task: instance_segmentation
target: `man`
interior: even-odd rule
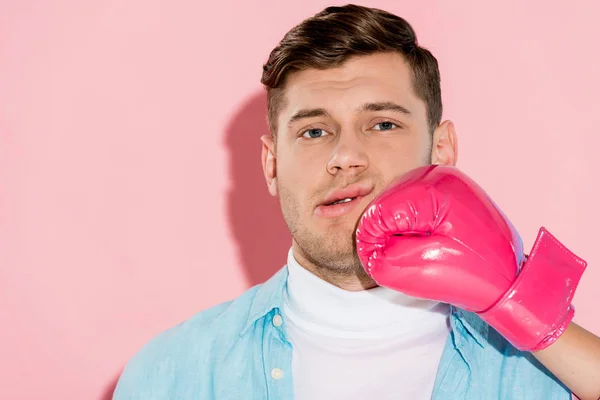
[[[600,398],[600,339],[563,318],[564,327],[554,327],[544,348],[517,349],[515,332],[490,323],[467,301],[446,301],[435,296],[421,296],[409,280],[378,287],[370,264],[373,258],[356,252],[355,232],[360,219],[364,231],[363,211],[401,178],[429,165],[453,169],[457,155],[456,133],[450,121],[441,122],[442,110],[439,72],[435,57],[417,45],[414,31],[405,20],[380,10],[351,5],[344,7],[330,7],[289,31],[265,63],[262,80],[267,89],[270,135],[263,136],[262,164],[269,192],[279,198],[284,218],[294,238],[285,267],[265,283],[249,290],[235,300],[206,310],[156,337],[129,362],[116,388],[114,399],[493,399],[569,399],[572,391],[582,399]],[[497,226],[486,226],[490,231],[475,231],[480,236],[493,235],[508,225],[496,217]],[[460,293],[478,293],[503,284],[462,287]],[[507,289],[519,271],[503,272]],[[371,220],[368,236],[381,229],[380,222]],[[518,248],[518,236],[511,236],[510,249]],[[447,289],[458,281],[455,277],[443,283]],[[362,234],[358,242],[377,241]],[[476,198],[477,206],[490,203]],[[572,310],[565,296],[565,310]],[[512,335],[508,341],[500,332]]]

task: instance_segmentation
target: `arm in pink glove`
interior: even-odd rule
[[[412,170],[370,204],[360,221],[356,232],[357,250],[366,271],[377,283],[413,296],[441,301],[476,313],[518,349],[536,352],[547,348],[561,337],[571,322],[574,314],[574,308],[571,303],[576,288],[586,266],[584,261],[571,252],[545,229],[541,228],[529,257],[524,254],[520,237],[510,222],[481,188],[467,176],[454,167],[428,166]]]

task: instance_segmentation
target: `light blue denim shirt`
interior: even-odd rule
[[[288,275],[286,266],[264,284],[253,287],[233,301],[221,304],[202,312],[155,337],[131,359],[120,378],[114,396],[116,400],[136,399],[143,400],[190,399],[198,400],[293,399],[292,367],[292,347],[286,335],[285,317],[282,324],[273,324],[273,317],[280,313]],[[432,396],[436,400],[470,399],[477,400],[502,400],[521,399],[534,400],[571,399],[571,393],[551,375],[531,354],[518,351],[476,315],[453,307],[450,316],[451,331],[441,359]],[[327,385],[327,377],[323,377],[323,385]]]

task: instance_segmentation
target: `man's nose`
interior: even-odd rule
[[[348,173],[358,175],[368,167],[369,161],[367,150],[364,140],[360,133],[350,132],[341,132],[337,139],[335,146],[332,151],[332,155],[330,160],[327,165],[327,169],[330,174],[335,175],[341,173]]]

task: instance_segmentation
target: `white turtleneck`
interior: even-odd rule
[[[289,275],[284,299],[283,314],[287,332],[293,347],[292,372],[295,400],[340,399],[409,399],[413,400],[430,399],[441,355],[449,333],[448,322],[448,306],[435,302],[413,298],[383,287],[356,292],[345,291],[321,279],[298,264],[290,250],[288,257]]]

